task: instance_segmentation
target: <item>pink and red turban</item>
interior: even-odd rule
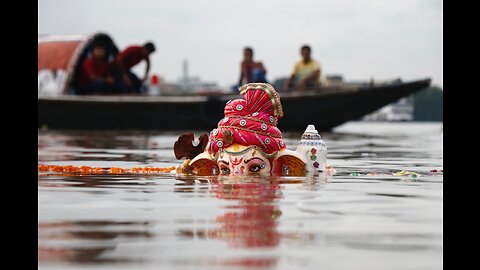
[[[218,127],[210,132],[208,150],[211,154],[215,154],[221,149],[226,148],[235,143],[246,146],[257,145],[260,149],[267,154],[271,154],[279,150],[286,148],[281,132],[276,126],[278,121],[283,115],[282,107],[279,95],[271,85],[266,83],[250,83],[240,87],[240,93],[245,99],[237,99],[228,101],[225,107],[224,112],[225,117],[219,121]]]

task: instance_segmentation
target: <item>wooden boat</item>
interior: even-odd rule
[[[155,96],[127,95],[75,95],[74,87],[79,65],[87,55],[93,42],[98,39],[104,39],[109,43],[108,52],[113,55],[117,53],[118,49],[110,37],[103,33],[95,33],[91,35],[62,37],[43,36],[38,38],[38,71],[39,81],[38,104],[38,127],[47,127],[51,129],[146,129],[169,130],[212,130],[222,117],[225,104],[230,99],[240,98],[240,95]],[[359,119],[363,116],[422,89],[429,87],[430,78],[407,82],[395,81],[380,84],[346,85],[332,86],[308,91],[290,92],[280,92],[284,115],[277,126],[282,130],[303,131],[308,124],[314,124],[317,130],[325,131],[349,121]]]

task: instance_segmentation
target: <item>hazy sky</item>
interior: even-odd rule
[[[300,59],[299,49],[302,44],[309,44],[312,48],[312,57],[320,62],[323,74],[342,74],[346,80],[367,80],[371,78],[383,80],[399,77],[406,81],[428,77],[432,78],[433,84],[443,87],[442,33],[443,23],[443,0],[243,0],[176,0],[172,1],[158,0],[88,0],[76,1],[54,0],[38,0],[38,34],[80,34],[101,31],[109,34],[120,49],[132,44],[142,44],[148,40],[154,41],[158,50],[151,57],[151,71],[171,82],[177,81],[182,75],[182,60],[188,60],[189,75],[200,76],[202,80],[218,82],[220,86],[228,86],[238,82],[243,47],[250,46],[254,48],[254,58],[263,62],[268,72],[267,77],[270,81],[289,75],[295,62]],[[135,69],[142,77],[144,65]]]

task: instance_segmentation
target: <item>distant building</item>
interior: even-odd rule
[[[326,75],[325,79],[323,83],[324,86],[339,86],[344,84],[343,76],[341,75]]]
[[[174,83],[169,83],[165,81],[162,77],[156,74],[151,74],[150,79],[145,82],[145,86],[146,86],[148,90],[148,94],[155,96],[156,95],[171,95],[178,94],[180,91],[179,85],[178,85]],[[153,78],[156,77],[156,79]]]
[[[182,67],[182,77],[175,82],[167,82],[160,76],[156,74],[152,74],[149,81],[148,79],[145,83],[148,89],[148,93],[151,95],[169,95],[196,94],[206,94],[214,92],[217,93],[229,91],[228,89],[222,89],[214,82],[207,82],[203,81],[197,76],[190,76],[188,70],[188,63],[184,59]]]
[[[187,60],[183,60],[183,73],[182,77],[178,81],[178,85],[181,92],[186,93],[208,92],[211,91],[224,91],[219,88],[216,82],[206,82],[202,81],[200,77],[196,76],[190,76],[188,70],[188,64]]]
[[[414,108],[413,95],[406,97],[401,99],[396,102],[383,107],[380,109],[363,117],[362,120],[369,121],[413,121]]]

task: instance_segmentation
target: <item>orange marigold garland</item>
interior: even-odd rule
[[[130,169],[126,168],[110,167],[112,168],[103,168],[86,166],[58,165],[48,165],[38,164],[38,172],[56,172],[67,173],[90,174],[153,174],[168,173],[175,172],[177,166],[167,167],[134,167]]]

